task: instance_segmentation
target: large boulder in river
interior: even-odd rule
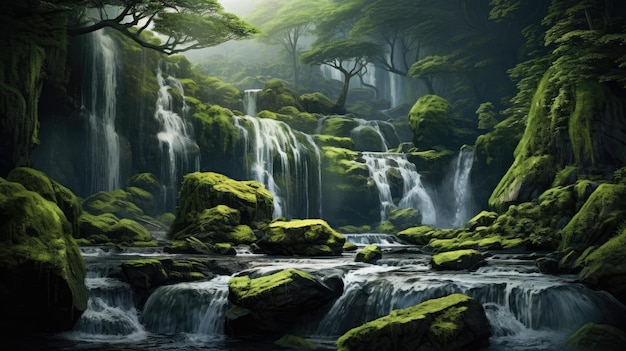
[[[87,306],[88,292],[84,284],[85,268],[77,245],[72,236],[72,227],[65,215],[55,203],[15,182],[10,182],[0,178],[0,309],[2,313],[0,320],[0,328],[2,337],[41,332],[55,332],[71,329]]]
[[[573,351],[582,351],[601,350],[605,351],[618,350],[622,350],[626,344],[626,331],[610,325],[592,323],[588,323],[569,336],[565,343],[568,350]]]
[[[431,263],[433,268],[439,270],[468,270],[475,269],[485,264],[484,258],[479,251],[472,249],[467,249],[465,250],[458,250],[440,253],[433,255]]]
[[[356,252],[355,261],[356,262],[374,263],[378,260],[382,258],[382,251],[378,246],[374,245],[367,245],[362,249]]]
[[[309,219],[305,220],[275,221],[269,225],[265,234],[257,243],[267,254],[284,255],[319,256],[340,255],[343,251],[343,246],[346,240],[342,235],[334,230],[323,219]]]
[[[474,350],[486,345],[490,336],[490,326],[483,308],[479,302],[468,296],[460,294],[454,294],[441,298],[429,300],[417,305],[404,309],[394,310],[388,315],[366,323],[349,331],[337,340],[338,351],[373,350]]]
[[[154,241],[149,231],[136,221],[129,219],[120,219],[109,213],[98,215],[92,215],[88,213],[83,213],[79,219],[79,226],[80,230],[76,237],[81,239],[79,241],[81,245],[107,245],[116,244],[139,246],[145,246],[149,245],[156,246],[156,241]]]
[[[229,282],[229,300],[234,305],[226,314],[227,333],[234,336],[261,335],[265,336],[278,335],[293,331],[300,325],[312,322],[315,316],[320,317],[321,310],[343,293],[343,283],[340,277],[332,277],[323,281],[308,273],[291,268],[276,273],[255,278],[248,276],[233,277]]]
[[[262,223],[267,223],[271,220],[273,213],[273,195],[257,181],[237,181],[221,174],[210,172],[194,172],[186,175],[179,191],[176,218],[170,229],[170,237],[176,237],[178,232],[184,231],[187,227],[199,224],[199,216],[208,215],[205,211],[216,207],[220,205],[224,205],[238,213],[239,224],[232,218],[227,218],[229,226],[246,225],[255,228]]]

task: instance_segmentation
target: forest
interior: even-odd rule
[[[621,350],[626,340],[626,7],[617,0],[316,0],[29,0],[0,2],[0,242],[0,348],[38,350],[392,350]]]

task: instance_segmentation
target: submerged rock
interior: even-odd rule
[[[77,245],[72,236],[72,227],[59,207],[53,202],[47,200],[37,193],[26,189],[20,184],[0,179],[0,257],[0,308],[2,312],[0,319],[0,334],[10,336],[42,332],[56,332],[71,329],[87,306],[88,292],[84,284],[85,268]]]
[[[341,278],[335,277],[323,281],[308,273],[291,268],[270,275],[254,278],[247,276],[234,277],[229,282],[229,300],[234,305],[226,314],[227,333],[235,336],[258,335],[274,335],[292,331],[300,324],[311,322],[314,315],[329,303],[341,295],[343,291],[343,284]]]
[[[433,255],[431,264],[434,269],[441,270],[470,270],[475,269],[485,264],[484,258],[479,251],[472,249],[467,249],[465,250],[459,250],[441,253]]]
[[[257,243],[267,254],[282,255],[323,256],[336,255],[340,255],[343,251],[343,246],[346,240],[342,235],[334,230],[322,219],[310,219],[306,220],[276,221],[269,225],[265,234]]]
[[[337,340],[338,351],[357,350],[469,350],[478,349],[488,343],[488,339],[491,333],[489,323],[482,305],[476,300],[468,296],[460,294],[453,294],[442,298],[429,300],[417,305],[404,309],[394,310],[388,315],[366,323],[349,331]]]
[[[623,330],[610,325],[591,323],[587,323],[566,339],[565,345],[569,350],[578,351],[594,350],[615,351],[622,350],[626,344],[626,331]]]
[[[374,245],[368,245],[363,248],[356,253],[355,262],[374,263],[382,257],[382,251],[378,246]]]

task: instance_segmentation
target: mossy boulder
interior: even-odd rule
[[[355,145],[353,140],[349,137],[340,137],[329,135],[321,134],[317,134],[313,136],[314,140],[319,147],[329,146],[351,150],[354,150]]]
[[[439,150],[432,150],[416,151],[413,149],[406,154],[408,160],[415,165],[423,180],[431,184],[436,184],[446,177],[451,163],[458,154],[458,153],[447,149]]]
[[[176,214],[176,219],[172,225],[169,234],[170,238],[178,238],[188,227],[192,226],[191,230],[199,225],[208,223],[212,226],[219,225],[219,220],[211,217],[218,215],[227,222],[221,223],[230,227],[242,224],[255,228],[260,223],[266,223],[271,220],[273,211],[273,195],[259,183],[255,181],[237,181],[221,174],[210,172],[195,172],[185,176],[179,192],[178,203]],[[225,207],[217,207],[222,204]]]
[[[280,112],[273,112],[266,110],[260,111],[256,116],[260,118],[266,118],[281,121],[287,124],[293,129],[309,134],[313,134],[318,124],[316,115],[305,112],[300,112],[295,106],[288,106],[280,109]]]
[[[584,283],[596,288],[600,288],[606,290],[623,303],[626,303],[626,249],[626,228],[620,234],[611,239],[589,254],[583,262],[584,266],[583,270],[579,274],[579,279]]]
[[[622,350],[626,344],[626,331],[610,325],[593,323],[587,323],[567,338],[565,345],[569,351],[589,351],[593,350],[614,351]]]
[[[359,126],[359,123],[354,119],[350,117],[337,115],[338,116],[331,116],[326,118],[321,121],[321,125],[319,129],[319,134],[330,135],[338,137],[351,137],[352,131],[355,128]]]
[[[458,250],[440,253],[433,255],[431,262],[432,267],[437,270],[472,270],[486,264],[483,256],[479,251],[472,249],[468,249],[464,250]]]
[[[343,291],[343,284],[341,278],[337,277],[321,280],[310,274],[296,269],[290,268],[272,274],[254,278],[247,276],[242,276],[231,278],[228,284],[229,288],[229,300],[233,305],[226,315],[226,330],[229,335],[240,336],[261,334],[265,336],[282,334],[293,331],[297,324],[307,322],[319,310],[341,295]]]
[[[148,230],[136,221],[128,219],[120,219],[109,213],[98,215],[92,215],[88,213],[83,213],[79,219],[80,231],[76,237],[86,239],[96,245],[109,244],[139,245],[143,243],[148,243],[154,241]]]
[[[268,82],[258,95],[258,110],[267,110],[276,112],[286,107],[296,107],[299,111],[303,111],[303,108],[300,102],[298,94],[293,90],[287,87],[284,81],[276,79]]]
[[[318,93],[303,94],[300,98],[304,110],[310,113],[317,113],[321,114],[326,115],[330,114],[334,112],[334,102],[332,101],[322,93],[316,92]]]
[[[426,95],[419,98],[412,107],[408,115],[409,125],[413,133],[413,142],[415,146],[421,149],[444,149],[457,150],[464,144],[472,143],[475,136],[472,131],[464,128],[458,119],[450,103],[445,99],[436,95]]]
[[[317,349],[317,345],[314,343],[302,337],[297,336],[289,334],[282,337],[274,342],[275,345],[284,348],[298,350],[306,350],[311,351]]]
[[[164,196],[164,190],[163,186],[152,173],[141,173],[133,176],[127,181],[127,189],[131,194],[135,203],[147,214],[151,216],[158,215],[163,212]]]
[[[278,255],[325,256],[340,255],[343,251],[343,246],[346,241],[344,237],[329,226],[327,222],[321,219],[308,219],[306,220],[276,221],[271,223],[268,227],[265,234],[257,243],[259,247],[269,254]]]
[[[213,244],[220,243],[231,243],[236,245],[243,244],[251,244],[257,240],[252,229],[247,225],[242,225],[239,211],[224,205],[219,205],[212,208],[204,210],[197,214],[193,222],[183,229],[171,235],[171,239],[176,240],[182,240],[190,237],[194,237],[205,243]]]
[[[428,300],[420,304],[404,309],[394,310],[388,315],[369,322],[350,330],[337,340],[338,351],[377,350],[472,350],[487,345],[490,334],[490,326],[483,308],[479,302],[466,295],[458,294],[453,294],[448,296],[436,299]]]
[[[42,332],[56,332],[71,329],[87,306],[88,292],[84,283],[85,269],[78,247],[72,236],[72,227],[61,210],[54,202],[47,200],[37,193],[27,189],[19,183],[10,182],[0,178],[0,257],[0,307],[3,311],[0,323],[3,335],[18,335]]]
[[[393,226],[395,232],[401,231],[422,224],[422,216],[421,212],[417,209],[411,208],[404,208],[402,209],[393,209],[389,214],[387,219]]]
[[[382,258],[382,251],[378,246],[374,245],[368,245],[356,252],[355,262],[375,263],[378,260]]]
[[[614,184],[601,184],[589,197],[584,204],[562,230],[562,238],[560,246],[563,249],[571,247],[581,252],[588,247],[601,245],[608,241],[617,231],[623,220],[626,215],[626,186]]]
[[[466,223],[465,228],[471,231],[475,230],[479,227],[486,227],[490,226],[495,223],[499,215],[495,212],[483,210],[472,218]]]
[[[133,195],[122,189],[118,189],[110,192],[98,192],[86,198],[82,204],[84,210],[89,213],[95,215],[110,213],[119,218],[138,219],[144,215],[143,211],[133,202]]]
[[[77,196],[66,187],[51,179],[43,172],[31,168],[23,167],[19,167],[12,170],[7,177],[7,181],[19,183],[23,185],[26,189],[37,193],[47,200],[54,202],[63,212],[66,218],[72,225],[73,233],[76,234],[78,230],[78,221],[83,209]]]
[[[408,228],[397,233],[397,236],[404,241],[418,245],[424,245],[428,244],[431,239],[435,236],[437,231],[434,227],[427,225],[422,225],[424,226],[419,226]]]

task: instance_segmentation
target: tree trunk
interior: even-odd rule
[[[346,72],[342,72],[344,75],[344,82],[342,90],[340,95],[338,99],[333,108],[334,112],[340,114],[344,114],[346,110],[345,109],[345,104],[347,99],[347,95],[349,90],[350,81],[353,76]]]

